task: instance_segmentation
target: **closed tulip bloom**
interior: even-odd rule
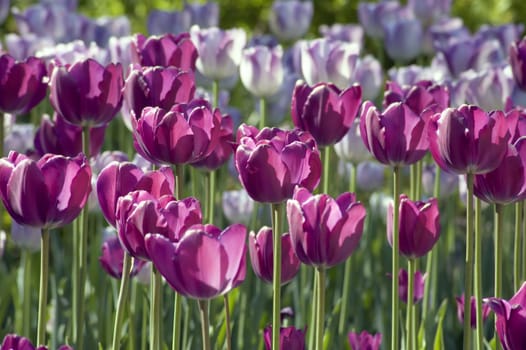
[[[30,57],[24,61],[18,62],[11,56],[7,54],[0,55],[0,111],[5,113],[22,114],[29,112],[34,107],[46,96],[47,88],[47,84],[43,81],[47,73],[44,62],[38,58]]]
[[[273,279],[273,233],[270,227],[264,226],[256,233],[252,231],[249,235],[249,250],[251,263],[255,273],[259,278],[268,283],[272,283]],[[295,277],[299,270],[300,266],[300,262],[293,251],[291,237],[289,233],[281,235],[281,284],[283,285],[289,282]]]
[[[117,236],[113,236],[103,242],[101,250],[101,255],[99,258],[99,262],[104,271],[113,278],[118,279],[122,279],[124,255],[125,253]],[[132,277],[138,274],[138,273],[146,263],[146,261],[135,259],[131,271],[127,271],[130,275]]]
[[[387,54],[392,60],[405,62],[409,61],[417,57],[421,53],[424,40],[424,36],[422,24],[417,18],[399,18],[398,19],[390,21],[384,26],[384,42]]]
[[[459,176],[455,174],[452,174],[441,170],[440,175],[440,190],[439,197],[442,198],[447,197],[455,193],[458,187],[459,183]],[[436,170],[438,166],[434,163],[423,166],[422,185],[423,193],[429,196],[433,195],[434,191],[435,180],[437,171]]]
[[[26,249],[31,252],[36,252],[40,251],[41,247],[41,242],[42,230],[37,227],[27,226],[18,224],[15,220],[11,224],[11,238],[14,244],[22,249]]]
[[[366,191],[372,192],[376,190],[380,190],[384,184],[385,171],[386,167],[382,164],[376,162],[370,161],[365,161],[358,164],[356,168],[356,184],[359,189]]]
[[[513,76],[517,85],[523,90],[526,90],[526,39],[521,40],[513,43],[512,44],[509,49],[509,57],[510,63],[512,70]]]
[[[342,91],[332,84],[328,83],[321,83],[311,86],[299,80],[294,90],[291,105],[291,114],[294,125],[300,129],[310,132],[320,147],[331,145],[341,140],[351,127],[356,117],[361,101],[361,88],[357,85],[352,86]]]
[[[86,60],[77,62],[69,66],[56,66],[53,70],[50,80],[50,100],[55,110],[64,117],[68,123],[81,126],[101,126],[109,123],[122,107],[122,90],[124,83],[120,64],[110,64],[105,67],[92,59]]]
[[[175,182],[173,173],[169,167],[162,167],[157,170],[144,173],[139,167],[132,163],[128,162],[111,162],[101,170],[96,183],[97,196],[101,211],[109,224],[116,228],[116,211],[118,199],[135,190],[143,190],[148,192],[157,198],[174,193],[174,186]]]
[[[464,320],[464,309],[465,297],[463,293],[460,297],[456,297],[457,317],[460,323],[463,324]],[[475,297],[471,295],[470,302],[471,316],[470,323],[472,329],[476,329],[477,325],[476,324],[476,310],[477,306]],[[490,309],[490,305],[484,300],[482,304],[482,315],[483,323],[489,315]]]
[[[34,144],[35,149],[40,156],[49,153],[58,154],[71,157],[75,156],[82,151],[82,127],[67,123],[60,114],[55,113],[52,121],[48,115],[44,115],[41,121],[40,126],[35,133]],[[89,144],[90,152],[89,157],[93,157],[100,153],[104,140],[105,132],[107,125],[103,124],[102,126],[90,128],[89,133],[90,137]]]
[[[137,34],[131,48],[132,52],[132,61],[142,66],[160,66],[164,67],[173,66],[186,71],[194,71],[197,58],[197,50],[192,42],[188,33],[184,33],[177,35],[169,33],[161,36],[152,36],[147,38],[141,34]]]
[[[252,218],[252,213],[254,209],[254,201],[252,200],[244,189],[239,190],[225,191],[222,194],[222,205],[223,213],[230,223],[234,223],[238,222],[243,224],[248,225]]]
[[[38,346],[40,347],[35,348],[29,339],[15,334],[7,334],[4,338],[2,343],[0,347],[0,350],[47,350],[47,347],[43,346]]]
[[[11,150],[15,151],[19,153],[26,153],[34,149],[34,143],[33,141],[35,133],[35,126],[31,123],[16,123],[9,127],[5,129],[9,130],[8,131],[4,139],[4,157]]]
[[[116,226],[120,240],[125,250],[132,256],[138,259],[147,260],[152,260],[152,256],[147,249],[145,243],[145,238],[147,234],[152,233],[158,234],[164,237],[170,242],[176,242],[180,240],[184,233],[190,226],[201,223],[202,216],[199,202],[194,198],[187,198],[178,201],[171,195],[165,195],[157,198],[144,190],[137,190],[119,198],[117,202],[116,215]]]
[[[271,203],[278,203],[292,197],[295,185],[300,185],[312,191],[319,184],[321,173],[321,162],[320,155],[315,142],[310,134],[299,130],[286,131],[276,128],[265,128],[259,132],[256,128],[242,124],[238,131],[238,146],[235,155],[235,164],[239,174],[239,179],[251,198],[258,202]]]
[[[246,273],[246,228],[240,224],[234,224],[222,231],[213,225],[194,225],[188,229],[178,242],[173,242],[159,234],[147,234],[146,239],[146,246],[155,267],[173,289],[184,296],[196,299],[211,299],[229,292],[244,281]]]
[[[409,165],[415,163],[424,157],[428,149],[429,145],[427,133],[427,121],[412,111],[407,104],[401,102],[391,103],[381,114],[371,102],[367,101],[362,105],[360,124],[360,134],[365,145],[370,152],[380,163],[391,166],[398,166]]]
[[[433,107],[440,112],[449,106],[450,102],[450,97],[448,89],[445,85],[441,85],[435,84],[431,81],[427,80],[422,80],[414,84],[402,86],[393,81],[388,81],[386,84],[386,91],[384,92],[383,107],[385,108],[392,103],[399,102],[404,102],[415,114],[420,115],[428,108]]]
[[[363,27],[357,24],[344,24],[336,23],[330,26],[326,25],[320,25],[319,30],[320,34],[324,37],[330,40],[337,40],[350,43],[354,43],[358,45],[359,50],[361,51],[363,44],[364,32]]]
[[[305,339],[306,329],[298,329],[293,326],[287,327],[280,327],[280,334],[279,347],[280,349],[295,350],[305,350]],[[272,350],[272,325],[268,325],[264,330],[264,341],[266,350]]]
[[[7,157],[0,159],[0,194],[5,207],[13,219],[20,224],[48,229],[63,226],[73,221],[80,213],[87,201],[91,188],[91,170],[85,156],[80,154],[74,158],[48,154],[36,161],[32,160],[21,154],[11,151]]]
[[[222,117],[219,130],[219,137],[218,142],[210,154],[201,160],[191,163],[193,167],[203,168],[210,171],[218,169],[227,162],[233,153],[235,148],[233,134],[233,119],[228,115]]]
[[[201,28],[217,27],[219,23],[219,6],[217,2],[208,0],[204,3],[192,3],[184,2],[184,11],[189,13],[191,17],[191,24],[197,25]]]
[[[466,101],[470,104],[474,104],[487,111],[497,110],[503,110],[505,107],[506,101],[512,93],[513,87],[513,81],[502,68],[494,67],[483,71],[474,76],[467,79]]]
[[[361,238],[366,214],[365,208],[361,203],[357,202],[354,194],[347,192],[334,199],[325,194],[319,195],[312,195],[306,188],[296,187],[293,199],[287,201],[287,215],[293,248],[300,261],[308,265],[315,266],[332,267],[346,260],[357,247]]]
[[[355,120],[352,124],[349,130],[340,141],[335,144],[334,147],[336,153],[341,160],[355,164],[357,164],[370,159],[371,156],[364,144],[360,135],[359,120]]]
[[[504,350],[511,350],[526,349],[526,334],[523,329],[526,329],[526,281],[511,299],[507,300],[496,298],[489,298],[488,301],[489,305],[496,315],[496,330]]]
[[[425,284],[426,274],[422,275],[421,271],[416,271],[414,277],[414,284],[413,303],[415,304],[419,302],[423,299],[424,291]],[[409,287],[408,282],[408,271],[404,269],[400,269],[398,277],[399,287],[399,297],[402,302],[407,303],[408,297],[408,291]]]
[[[433,247],[440,237],[440,218],[437,199],[433,197],[427,201],[411,201],[405,194],[400,195],[399,218],[399,247],[400,253],[409,258],[418,258],[427,254]],[[392,245],[393,225],[393,208],[391,203],[388,211],[387,232],[389,244]]]
[[[444,170],[452,173],[461,174],[471,173],[476,174],[482,174],[494,170],[501,162],[507,152],[508,141],[511,137],[505,115],[502,111],[495,111],[488,113],[476,106],[468,105],[463,105],[456,109],[449,108],[431,118],[429,134],[430,151],[436,163]]]
[[[269,16],[269,22],[270,28],[273,34],[283,41],[291,41],[299,39],[308,31],[313,15],[313,5],[311,1],[300,1],[296,0],[288,1],[283,1],[275,0],[272,5],[271,12]]]
[[[354,75],[354,79],[353,81],[359,84],[362,90],[362,96],[364,100],[375,100],[381,90],[384,80],[382,67],[379,61],[373,55],[367,55],[362,58],[358,59]]]
[[[173,106],[171,110],[167,110],[155,107],[148,107],[143,110],[141,116],[138,120],[132,119],[133,133],[135,149],[144,157],[153,163],[162,164],[185,164],[200,161],[209,155],[218,144],[220,135],[221,115],[219,109],[212,109],[209,103],[205,100],[195,100],[187,104],[178,104]]]
[[[348,334],[349,342],[351,346],[352,350],[379,350],[381,345],[382,339],[382,334],[380,333],[375,334],[371,334],[366,331],[362,331],[361,333],[351,332]]]
[[[358,7],[358,16],[360,24],[362,25],[367,35],[376,39],[384,37],[384,30],[383,28],[385,23],[397,18],[403,10],[401,4],[397,1],[381,1],[379,2],[359,2]]]
[[[425,23],[428,24],[432,23],[441,18],[445,18],[449,16],[451,9],[452,0],[409,0],[408,5],[419,19]]]
[[[257,97],[268,97],[275,94],[279,89],[283,81],[284,75],[282,60],[283,52],[280,45],[271,48],[264,46],[255,46],[250,48],[244,49],[240,65],[240,77],[243,84],[248,91],[253,95]]]
[[[204,29],[194,25],[190,30],[191,39],[197,49],[199,55],[196,64],[198,71],[206,77],[215,80],[219,80],[231,77],[237,72],[242,56],[242,51],[246,44],[246,32],[242,29],[235,29],[225,30],[215,27]]]
[[[190,13],[186,11],[168,11],[157,9],[153,9],[148,13],[147,22],[147,30],[150,35],[162,35],[166,33],[178,34],[186,32],[190,29],[192,22],[192,17]]]

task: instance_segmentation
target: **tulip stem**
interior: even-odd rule
[[[179,293],[175,292],[174,301],[173,327],[172,340],[172,350],[179,350],[180,348],[181,331],[182,297]],[[184,165],[180,164],[175,164],[175,196],[177,200],[182,200],[183,196],[184,172]]]
[[[347,318],[347,311],[350,289],[350,279],[352,271],[351,270],[351,256],[345,262],[344,270],[342,296],[342,300],[340,314],[338,329],[338,334],[341,338],[344,336]],[[350,163],[350,173],[349,192],[354,193],[356,189],[356,167],[354,163]]]
[[[502,298],[502,246],[503,248],[502,239],[503,208],[503,204],[495,204],[494,221],[494,259],[495,259],[494,292],[495,298]],[[481,311],[477,311],[477,317],[482,313],[481,307],[482,300],[477,299],[477,306]],[[497,334],[496,337],[496,349],[501,349],[500,342]],[[482,327],[482,316],[480,315],[480,324]],[[477,319],[477,327],[479,327],[478,319]],[[479,244],[477,240],[475,244]]]
[[[214,220],[214,206],[215,202],[216,172],[217,171],[213,170],[209,172],[208,177],[208,186],[209,184],[208,193],[208,201],[209,199],[208,208],[208,222],[213,224]]]
[[[331,148],[327,145],[323,150],[323,193],[328,194],[329,194],[329,180],[330,154]]]
[[[523,211],[524,201],[515,202],[515,224],[514,247],[514,290],[518,290],[521,284],[520,272],[521,264],[520,248],[521,244],[521,238],[523,233],[522,226],[523,216],[522,218]]]
[[[272,349],[279,349],[280,329],[280,309],[281,287],[281,212],[282,203],[273,203],[272,206],[273,249],[274,254],[273,259],[273,306],[272,329]]]
[[[141,329],[141,345],[140,349],[142,350],[146,350],[147,348],[147,338],[146,331],[148,327],[148,316],[147,312],[148,306],[148,297],[147,299],[146,293],[139,293],[144,296],[142,296],[142,307],[141,314],[142,312],[141,318],[142,316]]]
[[[226,294],[222,297],[224,297],[225,320],[226,326],[226,340],[225,338],[226,345],[226,349],[228,350],[232,350],[231,339],[230,316],[229,303],[227,294]]]
[[[407,304],[406,315],[406,321],[407,343],[407,349],[415,349],[416,345],[415,336],[413,332],[413,320],[414,314],[413,310],[415,306],[413,300],[414,302],[414,290],[416,266],[416,260],[412,258],[408,258],[408,288],[406,304]]]
[[[160,349],[160,330],[161,322],[160,324],[161,304],[161,297],[162,277],[153,264],[152,264],[151,287],[151,294],[150,317],[150,350],[156,350]]]
[[[316,350],[322,350],[323,348],[324,327],[325,311],[325,284],[326,272],[324,267],[321,266],[316,268],[318,286],[317,299],[318,297],[317,308],[316,337]]]
[[[32,254],[29,250],[25,250],[22,252],[22,256],[24,263],[23,301],[22,326],[22,334],[28,337],[30,336],[31,326],[31,294],[32,288],[31,284],[32,278]]]
[[[476,323],[477,349],[480,350],[484,349],[484,344],[482,312],[482,248],[481,250],[482,242],[481,215],[481,200],[477,198],[475,201],[475,238],[474,242],[475,246],[475,285],[476,315]]]
[[[421,199],[422,187],[422,175],[423,161],[421,160],[415,164],[416,168],[415,190],[414,196],[415,194],[415,200],[419,200]]]
[[[391,350],[397,350],[399,347],[399,286],[398,282],[399,264],[399,210],[400,178],[400,170],[399,166],[394,166],[393,171],[393,238],[392,271],[392,296],[391,303],[392,301],[391,332]]]
[[[132,258],[129,254],[125,252],[124,257],[122,273],[120,289],[117,304],[116,314],[115,316],[113,336],[112,347],[113,350],[120,350],[120,340],[122,320],[124,315],[124,311],[125,301],[127,298],[129,287],[130,275],[132,264]]]
[[[473,191],[473,179],[474,175],[471,173],[467,173],[466,177],[467,185],[466,210],[466,245],[465,268],[465,282],[464,286],[465,300],[468,301],[464,303],[464,325],[463,332],[464,330],[463,349],[471,349],[471,304],[470,302],[472,294],[473,278],[473,261],[474,249],[473,238],[474,231],[473,208],[474,204]]]
[[[262,130],[266,125],[266,102],[265,98],[261,98],[260,100],[259,111],[260,116],[259,125],[259,129]]]
[[[211,349],[209,333],[209,311],[208,313],[209,301],[207,300],[198,300],[199,309],[202,325],[201,330],[202,328],[202,349],[205,350],[209,350]]]
[[[212,107],[214,108],[218,108],[219,106],[219,84],[217,80],[213,80],[212,85]]]
[[[40,281],[38,315],[37,346],[46,345],[45,335],[45,331],[47,308],[48,277],[49,269],[49,230],[43,227],[41,237],[41,250],[40,273]]]

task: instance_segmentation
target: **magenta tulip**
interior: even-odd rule
[[[122,90],[124,83],[120,64],[111,64],[104,66],[92,59],[79,61],[69,66],[56,66],[53,70],[50,80],[50,99],[54,108],[68,123],[80,126],[100,126],[108,124],[120,110],[122,103]]]
[[[440,236],[440,218],[438,206],[438,202],[434,197],[426,201],[411,201],[405,194],[400,195],[399,218],[399,252],[408,258],[415,258],[422,257],[430,251],[438,240]],[[393,233],[393,208],[391,204],[388,213],[387,228],[387,232],[389,244],[392,245]]]
[[[280,327],[280,334],[279,347],[280,349],[295,350],[305,350],[305,339],[306,329],[298,329],[292,326],[288,327]],[[272,326],[270,325],[264,328],[264,338],[265,346],[266,350],[272,350]]]
[[[101,250],[102,250],[101,255],[99,258],[99,262],[106,273],[116,279],[121,279],[123,271],[123,264],[125,252],[117,236],[113,236],[103,242]],[[129,272],[131,277],[137,275],[147,262],[145,261],[134,258],[134,263],[132,268]]]
[[[22,114],[29,112],[34,107],[46,96],[47,89],[47,85],[44,79],[47,73],[44,62],[38,58],[30,57],[21,62],[16,62],[14,58],[7,54],[0,55],[0,111],[5,113]]]
[[[465,298],[463,293],[460,297],[456,297],[457,315],[459,321],[462,325],[464,321],[464,308]],[[470,305],[471,310],[470,317],[471,315],[470,323],[472,329],[476,329],[476,300],[474,296],[469,299],[471,300]],[[489,317],[490,307],[488,303],[485,300],[482,304],[482,316],[483,322]]]
[[[315,142],[310,134],[297,130],[287,131],[276,128],[265,128],[260,131],[254,127],[243,124],[238,131],[238,146],[235,155],[235,162],[239,175],[239,179],[252,199],[259,202],[270,203],[278,203],[292,197],[295,185],[299,185],[305,187],[311,191],[319,184],[321,172],[321,164],[320,155]]]
[[[361,238],[366,214],[365,208],[361,203],[356,201],[355,194],[347,192],[334,199],[325,194],[319,195],[312,195],[306,188],[296,187],[293,198],[287,201],[287,215],[293,248],[300,261],[308,265],[315,266],[332,267],[346,260],[357,247]]]
[[[141,34],[137,34],[132,45],[132,61],[142,66],[160,66],[164,67],[173,66],[186,71],[195,71],[195,65],[197,58],[197,50],[192,42],[188,33],[184,33],[177,35],[169,33],[160,36],[152,36],[148,38]]]
[[[13,219],[20,224],[48,229],[63,226],[73,221],[80,213],[87,201],[91,188],[91,170],[85,156],[81,154],[73,158],[49,154],[45,155],[36,162],[11,150],[8,157],[0,159],[0,194],[5,207]]]
[[[206,169],[210,171],[217,169],[227,162],[234,151],[235,145],[233,135],[233,119],[228,115],[222,117],[219,132],[219,138],[217,146],[213,149],[211,153],[203,159],[191,164],[193,166]]]
[[[7,334],[4,338],[2,343],[0,347],[0,350],[47,350],[47,347],[41,346],[35,348],[29,339],[15,334]]]
[[[341,140],[351,127],[356,116],[361,103],[361,88],[357,85],[352,86],[344,90],[340,90],[334,85],[327,83],[319,83],[312,87],[301,81],[296,84],[293,94],[291,106],[291,114],[294,125],[300,129],[310,132],[320,147],[331,145]]]
[[[414,281],[413,305],[419,302],[423,299],[425,283],[426,274],[422,275],[421,271],[416,271],[414,275]],[[404,269],[400,269],[398,277],[399,287],[399,297],[402,302],[407,303],[408,298],[409,278],[408,271]]]
[[[514,78],[516,83],[522,90],[526,90],[526,39],[524,38],[517,42],[512,43],[509,49],[509,58]]]
[[[249,248],[250,258],[254,272],[259,278],[268,283],[272,283],[273,279],[273,235],[271,227],[263,226],[257,234],[252,231],[249,235]],[[300,262],[294,252],[292,247],[292,243],[290,234],[286,233],[281,236],[281,284],[283,285],[291,281],[299,271],[300,266]]]
[[[373,335],[366,331],[362,331],[361,333],[350,332],[348,335],[349,340],[352,350],[379,350],[381,345],[382,339],[382,334],[378,333]]]
[[[472,173],[481,174],[492,171],[499,165],[506,154],[509,140],[511,136],[505,116],[502,111],[495,111],[488,113],[476,106],[462,105],[457,109],[449,108],[431,118],[429,133],[430,151],[437,164],[445,171],[460,174]]]
[[[211,299],[229,292],[244,281],[246,272],[246,228],[240,224],[235,224],[222,231],[213,225],[195,225],[189,228],[178,242],[174,242],[159,234],[147,234],[146,239],[146,247],[154,265],[171,287],[184,296],[196,299]]]
[[[434,84],[434,82],[423,80],[411,86],[401,86],[397,83],[393,81],[388,81],[386,84],[386,90],[384,94],[383,107],[386,108],[391,104],[397,102],[404,102],[416,115],[421,115],[424,110],[431,107],[435,107],[438,112],[442,112],[445,108],[449,107],[450,99],[449,92],[446,86]]]

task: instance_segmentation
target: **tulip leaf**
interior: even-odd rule
[[[445,348],[443,336],[443,323],[447,308],[447,299],[444,299],[439,308],[436,318],[438,324],[435,336],[434,344],[433,349],[436,350],[445,350]]]

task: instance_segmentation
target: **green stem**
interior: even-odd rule
[[[273,305],[272,328],[272,349],[279,349],[280,329],[280,309],[281,287],[281,209],[282,203],[273,203],[272,206],[273,251]]]
[[[151,287],[151,294],[150,317],[150,350],[160,350],[160,327],[161,301],[162,303],[161,296],[162,278],[160,274],[152,264]]]
[[[415,190],[416,186],[415,184],[416,182],[416,164],[411,164],[410,167],[410,198],[414,200],[416,200]]]
[[[31,297],[32,285],[31,287],[32,265],[31,261],[33,256],[29,250],[24,250],[22,253],[24,264],[23,300],[22,329],[22,334],[25,336],[30,337],[31,325]]]
[[[207,300],[198,300],[199,310],[202,325],[201,330],[202,328],[202,346],[203,350],[209,350],[211,349],[209,333],[209,316],[208,311],[209,301]]]
[[[413,310],[415,306],[413,302],[414,290],[415,279],[416,265],[416,260],[409,257],[408,262],[408,290],[406,304],[407,302],[406,317],[407,346],[407,349],[412,349],[416,348],[415,336],[413,333],[413,318],[414,314]]]
[[[481,201],[477,198],[475,201],[475,238],[474,242],[475,246],[475,278],[474,278],[476,306],[476,323],[477,327],[476,331],[477,341],[477,349],[482,350],[484,347],[483,326],[482,321],[482,247],[482,231],[480,226],[481,224]]]
[[[47,310],[47,297],[48,285],[49,263],[49,231],[47,228],[43,228],[41,238],[41,250],[40,273],[40,281],[38,315],[38,323],[37,342],[37,346],[46,345],[45,335],[45,331]]]
[[[141,336],[141,350],[146,350],[147,348],[147,338],[146,332],[148,328],[148,316],[147,312],[148,306],[148,299],[146,295],[146,293],[139,293],[143,295],[142,300],[143,300],[141,312],[142,312]]]
[[[325,284],[326,272],[324,267],[317,267],[316,270],[318,286],[317,299],[318,299],[317,306],[318,310],[317,311],[316,334],[316,350],[322,350],[323,348],[324,327],[325,311]]]
[[[112,350],[120,350],[120,339],[122,322],[124,315],[124,311],[129,288],[130,274],[132,266],[132,258],[129,254],[125,252],[124,257],[120,289],[119,294],[117,305],[114,327],[113,334]]]
[[[318,274],[314,271],[314,276],[312,292],[312,299],[311,297],[312,304],[310,322],[311,325],[314,325],[312,329],[309,334],[309,349],[313,349],[315,345],[314,345],[316,341],[316,317],[318,310],[318,305],[317,307],[318,299]]]
[[[182,297],[179,293],[175,292],[174,301],[173,327],[172,340],[172,350],[179,350],[181,342],[181,329],[182,301]],[[183,197],[184,171],[184,165],[178,163],[175,167],[175,196],[177,200],[181,200]]]
[[[523,220],[522,214],[523,214],[524,201],[520,201],[515,204],[515,223],[514,246],[514,290],[518,290],[521,284],[520,272],[521,266],[521,257],[520,255],[521,239],[523,232],[522,222]]]
[[[330,155],[331,147],[327,146],[323,149],[323,193],[328,194],[329,188],[329,175],[330,169],[329,171],[330,163]]]
[[[350,280],[352,271],[351,270],[351,256],[345,262],[343,281],[342,297],[342,301],[339,321],[338,330],[338,334],[341,338],[344,336],[347,318],[347,310],[350,291]],[[356,167],[354,163],[351,163],[350,173],[349,192],[354,193],[356,189]]]
[[[137,343],[136,324],[137,316],[138,312],[139,300],[137,290],[137,283],[129,283],[129,294],[130,292],[129,300],[132,301],[128,303],[128,309],[129,313],[128,320],[129,324],[128,329],[129,335],[128,350],[136,350],[137,348],[136,341]],[[130,278],[131,276],[131,272],[133,268],[134,262],[132,259],[130,269]]]
[[[494,296],[498,298],[502,297],[502,250],[503,246],[502,242],[503,210],[503,205],[499,204],[495,204],[494,221],[494,257],[495,261],[494,290]],[[496,337],[496,349],[501,349],[500,341],[497,334]],[[477,300],[477,307],[481,307],[481,300]],[[479,324],[482,326],[482,317]],[[477,317],[479,312],[477,311]],[[480,325],[477,323],[477,327]],[[495,320],[496,323],[496,317]]]
[[[214,220],[214,211],[216,183],[216,172],[217,171],[213,170],[209,172],[209,180],[208,197],[209,201],[208,206],[208,222],[213,224]]]
[[[465,295],[464,312],[464,329],[463,349],[471,349],[471,311],[470,302],[472,294],[473,278],[473,264],[474,246],[473,242],[474,238],[473,206],[474,202],[473,195],[473,179],[474,175],[471,173],[466,174],[467,182],[466,213],[466,245],[465,268],[465,278],[464,291]]]
[[[392,304],[391,323],[392,326],[391,331],[391,350],[397,350],[399,347],[399,287],[398,283],[399,263],[399,206],[400,184],[400,168],[396,165],[393,169],[393,236],[392,243],[393,241],[392,268],[392,296],[391,300]]]
[[[416,168],[415,189],[415,191],[414,196],[415,200],[420,200],[422,195],[422,176],[423,160],[419,161],[415,164]],[[438,198],[438,197],[439,196],[435,197]]]
[[[212,107],[214,108],[218,108],[219,98],[219,84],[217,80],[214,80],[212,83]]]
[[[226,340],[225,338],[226,346],[227,350],[232,350],[231,339],[230,313],[229,306],[228,295],[225,294],[223,297],[224,297],[224,307],[225,313],[226,333]]]
[[[260,112],[259,129],[262,130],[266,125],[266,100],[263,98],[261,98],[260,101]]]

